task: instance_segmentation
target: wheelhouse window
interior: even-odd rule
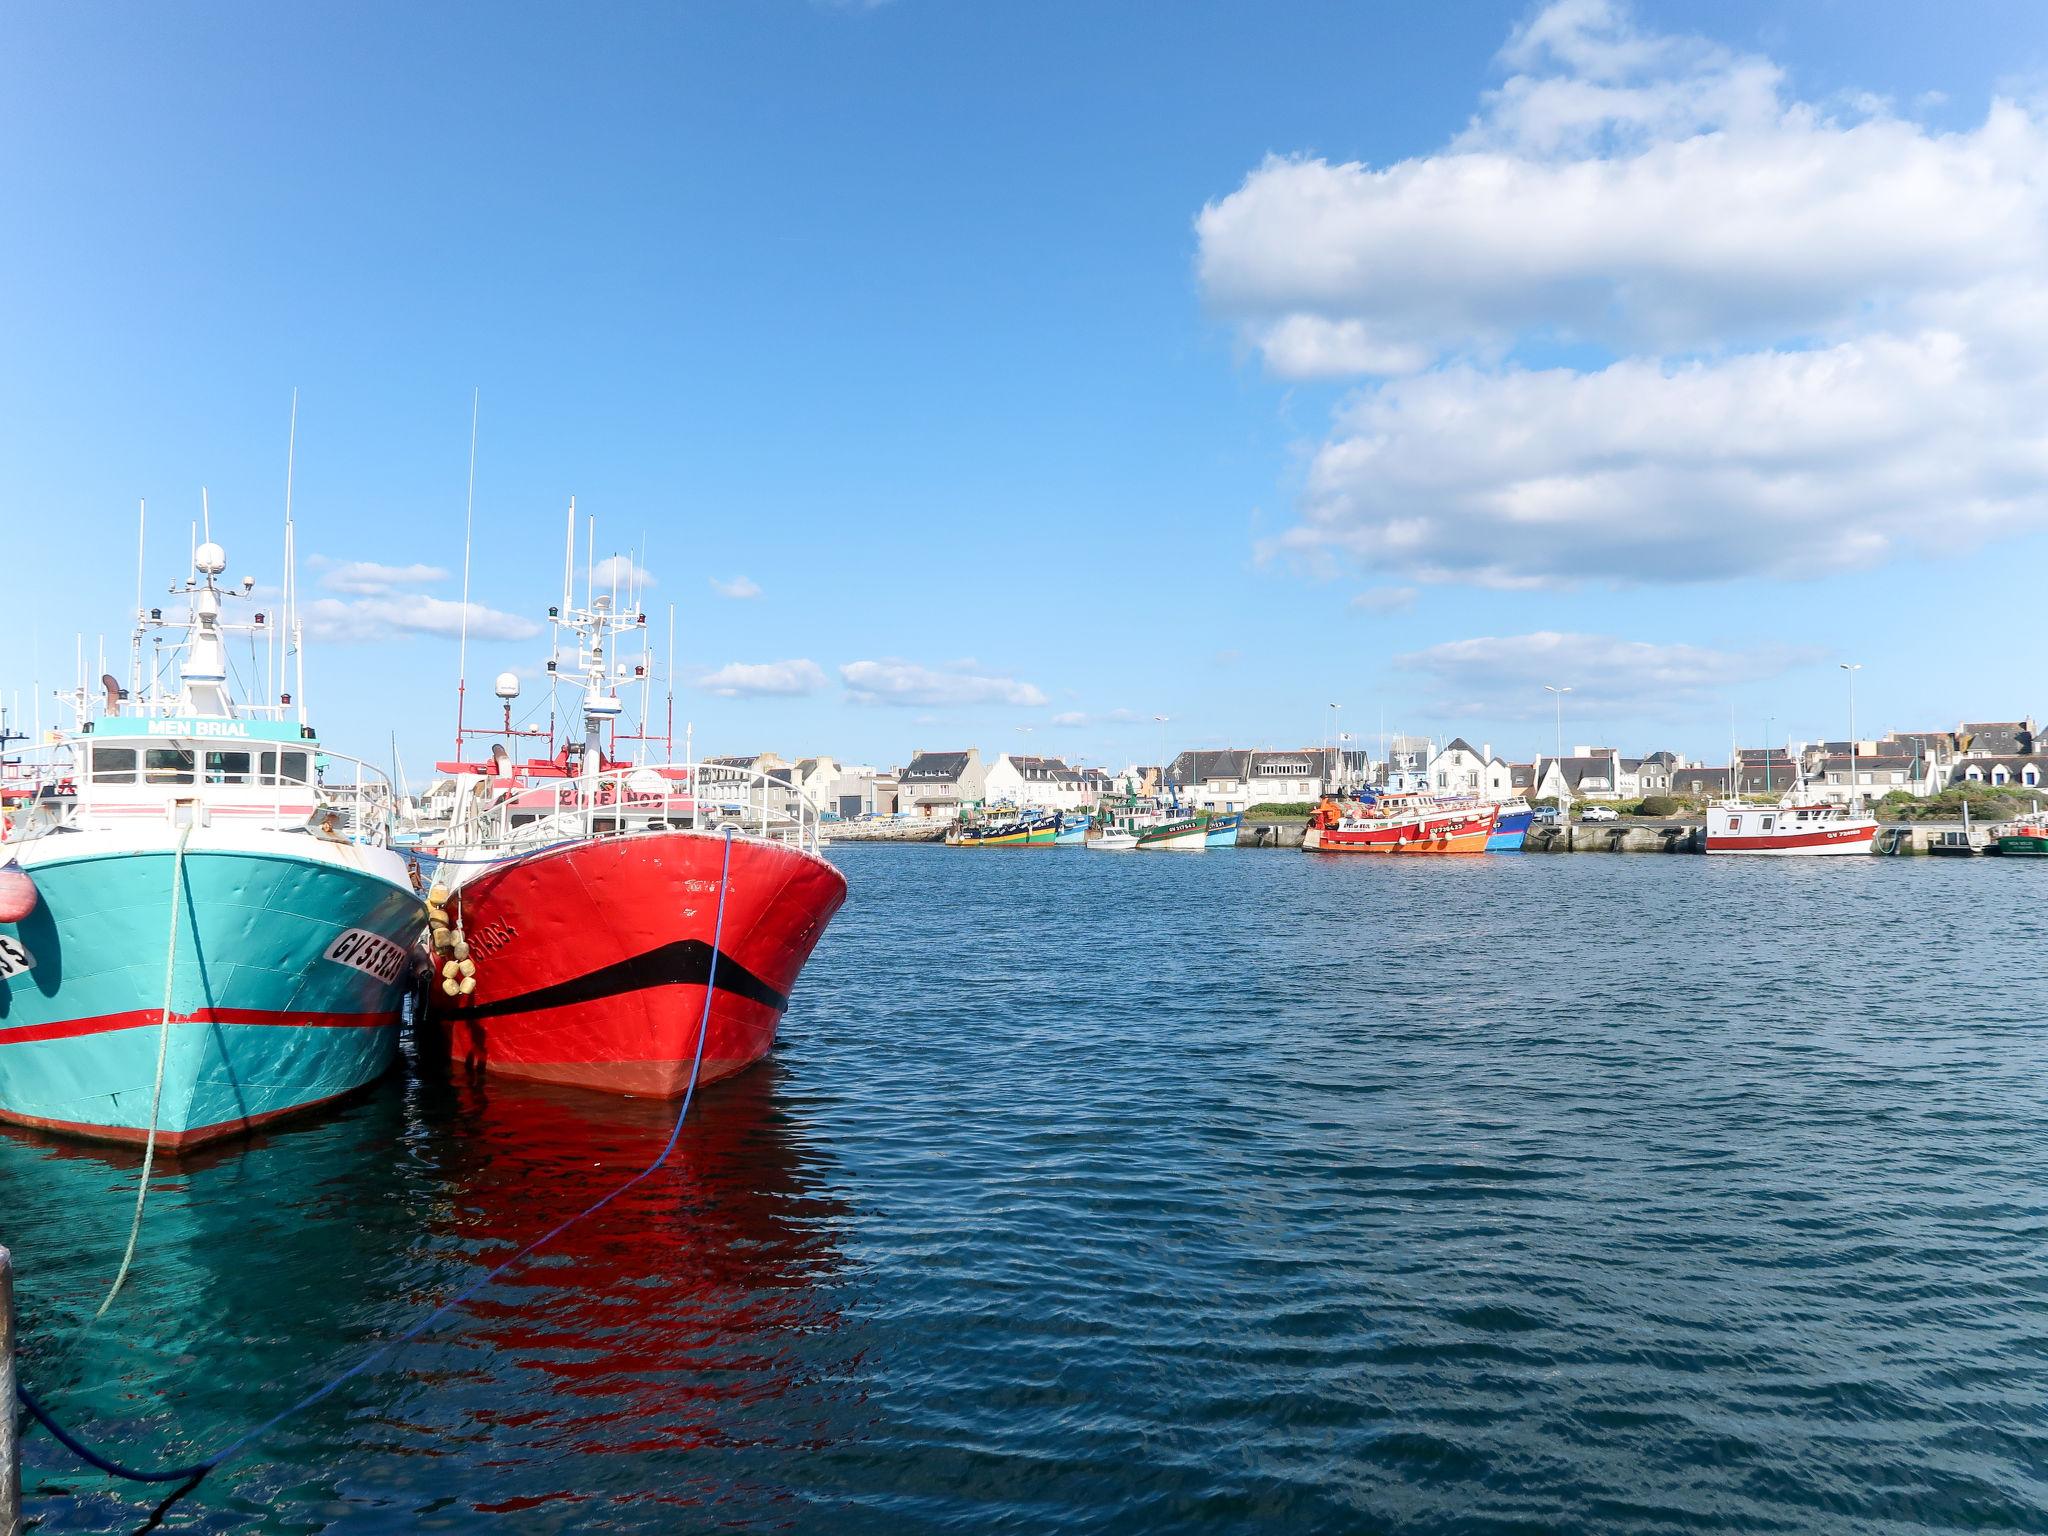
[[[188,785],[194,782],[194,753],[189,748],[147,748],[145,763],[145,780],[152,784],[175,784]]]
[[[1742,826],[1743,818],[1741,815],[1732,815],[1729,819],[1729,828],[1730,832],[1739,832]]]
[[[209,784],[249,784],[252,780],[252,754],[246,751],[228,751],[208,750],[205,755],[205,782]]]
[[[277,752],[266,750],[260,755],[260,772],[262,783],[271,784],[307,783],[307,753],[296,751]]]
[[[1761,817],[1760,824],[1760,830],[1768,832],[1774,829],[1775,823],[1775,819],[1773,815],[1767,814]]]
[[[133,784],[136,778],[137,752],[132,748],[97,747],[93,752],[91,763],[91,781],[96,784]]]

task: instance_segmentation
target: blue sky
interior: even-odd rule
[[[1568,738],[1713,755],[1729,736],[1842,734],[1842,660],[1858,660],[1862,732],[2045,712],[2032,627],[2048,540],[2043,229],[2048,20],[2025,4],[1274,6],[755,3],[691,6],[16,6],[0,25],[0,693],[68,683],[74,636],[126,631],[136,497],[151,501],[153,586],[174,578],[203,483],[237,572],[275,580],[290,392],[301,392],[295,504],[316,622],[306,693],[331,744],[381,758],[394,732],[410,767],[448,752],[471,390],[481,391],[471,678],[539,664],[545,642],[516,634],[556,590],[567,498],[599,517],[599,554],[641,548],[655,612],[679,611],[677,712],[705,747],[899,761],[919,745],[1062,752],[1117,764],[1178,746],[1319,741],[1335,701],[1349,730],[1456,731],[1523,755],[1553,740],[1547,681],[1571,685]]]

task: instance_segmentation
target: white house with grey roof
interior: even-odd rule
[[[986,771],[976,747],[960,751],[935,752],[915,751],[910,762],[898,776],[898,811],[930,819],[957,820],[963,807],[984,800]]]
[[[1074,768],[1058,758],[1005,753],[999,756],[986,772],[983,783],[983,798],[989,803],[1070,811],[1092,810],[1101,799],[1106,778],[1099,771]]]
[[[1218,749],[1182,751],[1168,767],[1167,778],[1182,800],[1200,809],[1240,812],[1257,803],[1308,803],[1340,788],[1364,783],[1369,766],[1365,752],[1339,748],[1310,748],[1295,750]]]
[[[1516,793],[1510,765],[1492,752],[1490,744],[1476,749],[1462,737],[1456,737],[1430,755],[1424,773],[1427,786],[1438,793],[1471,795],[1489,801],[1505,801]]]

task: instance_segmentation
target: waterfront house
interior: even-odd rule
[[[843,819],[851,820],[864,816],[890,816],[897,810],[898,784],[895,773],[870,765],[843,765],[834,778],[812,796],[821,809],[831,811]]]
[[[1462,737],[1455,737],[1431,756],[1425,771],[1430,788],[1446,794],[1467,794],[1491,801],[1505,800],[1515,793],[1511,766],[1493,753],[1489,744],[1476,749]]]
[[[2037,756],[2037,723],[2030,717],[2015,721],[1989,722],[1965,722],[1959,725],[1956,734],[1961,754],[1991,758],[2004,757],[2013,758]]]
[[[836,760],[827,754],[818,756],[799,758],[792,767],[792,780],[795,786],[822,808],[828,808],[828,799],[832,786],[840,777],[841,769]]]
[[[1562,759],[1551,757],[1539,758],[1535,766],[1535,797],[1540,798],[1563,798],[1607,801],[1623,798],[1623,778],[1620,754],[1616,749],[1577,747],[1573,754]]]
[[[962,751],[930,752],[915,750],[909,764],[899,773],[898,809],[927,819],[958,820],[963,807],[979,803],[984,797],[985,769],[977,749],[972,747]]]
[[[1183,800],[1205,810],[1240,811],[1261,803],[1306,803],[1364,782],[1369,763],[1364,751],[1334,747],[1293,750],[1229,749],[1184,751],[1167,767],[1168,780]]]
[[[1003,753],[988,769],[983,782],[983,799],[992,804],[1009,804],[1069,811],[1091,810],[1101,798],[1100,773],[1071,767],[1059,758]]]
[[[1995,755],[1970,753],[1954,762],[1949,768],[1946,780],[1947,784],[1980,783],[1995,786],[2015,786],[2028,789],[2040,787],[2048,780],[2048,758],[2029,755]]]

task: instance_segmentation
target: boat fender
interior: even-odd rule
[[[37,888],[31,876],[14,861],[10,860],[0,867],[0,922],[18,923],[26,919],[36,907],[39,897]]]

